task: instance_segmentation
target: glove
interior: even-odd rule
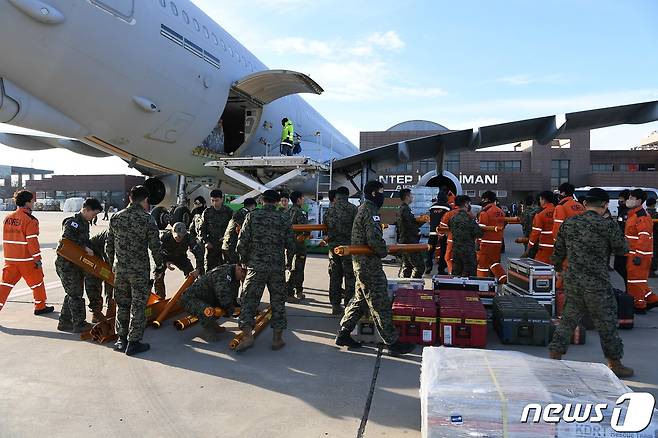
[[[155,267],[154,273],[159,275],[160,274],[164,273],[166,268],[165,265],[160,265]]]
[[[637,256],[635,256],[632,261],[634,265],[638,266],[641,265],[642,260],[641,257]]]
[[[39,261],[35,261],[35,265],[36,269],[42,269],[42,262],[40,259]]]

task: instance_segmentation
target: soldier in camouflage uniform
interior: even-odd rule
[[[111,218],[106,245],[106,254],[115,274],[115,299],[117,304],[116,331],[119,337],[114,347],[116,351],[124,352],[130,356],[146,351],[150,348],[149,344],[141,342],[146,323],[145,309],[149,294],[149,279],[150,271],[149,248],[156,266],[156,274],[165,270],[162,254],[158,228],[153,218],[149,213],[148,189],[143,186],[134,186],[130,192],[130,203],[127,208],[117,213]]]
[[[566,353],[574,329],[587,311],[599,333],[601,345],[609,367],[619,377],[625,378],[633,376],[633,370],[622,365],[623,343],[617,331],[617,303],[609,278],[608,264],[611,254],[623,254],[628,252],[628,246],[620,229],[610,220],[602,217],[608,205],[609,196],[603,189],[595,188],[589,190],[584,199],[585,213],[566,219],[560,228],[551,259],[557,271],[561,270],[563,260],[569,259],[569,268],[565,274],[564,281],[566,300],[561,320],[549,346],[550,358],[559,359]]]
[[[477,265],[475,245],[475,239],[482,237],[484,233],[475,220],[469,213],[471,200],[468,196],[460,195],[455,198],[455,204],[460,211],[448,221],[448,227],[453,237],[453,268],[451,274],[455,276],[475,276]]]
[[[286,268],[290,273],[286,286],[288,302],[296,303],[306,298],[303,292],[304,272],[307,253],[305,241],[296,239],[305,235],[301,233],[296,234],[294,250],[286,254]],[[290,196],[292,203],[290,210],[290,221],[292,225],[308,224],[308,218],[307,214],[302,208],[304,204],[304,197],[302,193],[297,191],[293,191]]]
[[[211,206],[203,212],[200,230],[200,234],[204,242],[206,250],[205,271],[207,272],[223,263],[222,248],[224,234],[233,214],[232,210],[224,204],[224,196],[221,190],[215,189],[211,191]]]
[[[103,306],[102,289],[103,291],[103,280],[94,275],[85,272],[84,279],[85,290],[89,302],[88,306],[91,311],[93,316],[92,323],[101,322],[105,317],[102,312]],[[106,230],[90,238],[89,245],[95,256],[107,262],[108,260],[105,251],[105,247],[108,231]],[[113,289],[111,285],[105,283],[106,304],[109,308],[111,300],[113,296]]]
[[[536,196],[528,195],[525,200],[523,206],[522,212],[520,218],[521,223],[524,237],[529,239],[532,229],[532,225],[535,215],[542,209],[537,205]],[[526,250],[528,246],[526,242],[524,246]]]
[[[238,347],[238,351],[250,348],[254,344],[253,331],[257,309],[266,284],[269,292],[272,311],[271,325],[273,330],[272,348],[276,351],[285,345],[282,338],[282,332],[287,326],[285,307],[286,296],[285,283],[285,261],[284,250],[294,251],[295,237],[290,222],[284,214],[276,209],[275,205],[279,200],[279,194],[271,189],[263,192],[263,207],[250,213],[247,217],[241,230],[236,248],[242,265],[248,269],[243,287],[242,307],[239,322],[244,338]]]
[[[194,247],[192,248],[192,252],[195,258],[195,265],[200,275],[203,275],[205,271],[205,265],[204,261],[205,257],[205,246],[201,234],[201,226],[203,218],[203,212],[206,208],[206,200],[201,196],[197,196],[194,200],[194,207],[191,212],[192,220],[189,226],[188,231],[194,243]]]
[[[237,297],[240,284],[244,279],[246,273],[245,269],[238,265],[223,265],[200,277],[182,294],[181,303],[187,312],[199,318],[204,330],[202,337],[210,342],[217,340],[218,335],[225,330],[217,324],[217,318],[204,316],[204,310],[209,307],[219,307],[225,310],[227,315],[232,315],[234,304]]]
[[[174,270],[174,266],[179,268],[183,272],[186,277],[191,274],[196,278],[199,274],[198,268],[194,269],[186,252],[194,247],[194,242],[188,232],[184,223],[179,222],[174,224],[172,230],[167,230],[163,232],[160,238],[163,257],[165,265],[168,270]],[[154,288],[157,295],[162,299],[166,298],[165,276],[166,270],[155,276]]]
[[[56,270],[66,294],[61,311],[57,329],[61,331],[79,333],[90,329],[92,325],[85,321],[86,315],[84,296],[84,271],[58,254],[55,264]],[[89,230],[90,222],[103,210],[100,202],[93,197],[85,201],[82,208],[74,217],[68,218],[64,221],[62,239],[68,239],[84,249],[89,255],[93,255],[89,240]],[[61,239],[58,248],[62,245]]]
[[[324,214],[323,220],[327,227],[326,239],[329,250],[329,296],[332,307],[332,315],[338,315],[343,314],[342,301],[346,307],[354,295],[356,279],[353,268],[352,257],[336,255],[333,251],[338,245],[351,245],[351,238],[352,226],[357,213],[357,207],[348,201],[349,191],[346,187],[339,187],[335,194],[335,201]],[[342,287],[343,279],[345,283],[344,296]]]
[[[397,242],[401,244],[417,244],[420,238],[419,225],[409,205],[413,202],[413,196],[410,189],[403,189],[398,193],[402,202],[398,209],[396,221],[396,226]],[[404,278],[422,278],[425,267],[422,253],[418,252],[412,253],[403,253],[401,256],[400,276]]]
[[[392,320],[391,300],[388,295],[387,288],[387,280],[383,270],[381,258],[387,256],[388,250],[383,237],[379,211],[384,201],[383,185],[377,181],[369,181],[364,188],[365,201],[358,209],[354,222],[351,237],[351,245],[367,245],[372,251],[374,255],[353,255],[353,264],[356,275],[356,289],[355,294],[345,310],[336,340],[336,345],[357,348],[362,344],[353,339],[350,334],[356,326],[359,319],[364,316],[365,311],[369,311],[379,333],[387,346],[389,354],[394,355],[405,354],[414,350],[414,345],[400,342]]]
[[[224,235],[222,246],[224,261],[229,264],[238,264],[238,256],[236,250],[235,251],[240,230],[248,214],[256,208],[256,200],[253,198],[247,198],[244,202],[244,207],[234,213]]]

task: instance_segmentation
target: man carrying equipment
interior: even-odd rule
[[[445,234],[440,233],[436,230],[440,225],[444,215],[451,210],[444,192],[439,192],[436,200],[429,209],[430,225],[430,230],[428,242],[432,247],[427,256],[425,274],[431,274],[433,267],[436,250],[440,245],[440,255],[438,259],[438,275],[445,275],[447,266],[445,262],[445,256],[447,240]]]
[[[288,302],[296,303],[306,298],[303,292],[304,272],[307,253],[304,239],[301,241],[295,239],[294,251],[287,253],[286,266],[290,272],[290,276],[286,285],[287,295]],[[292,225],[299,225],[308,224],[308,219],[307,214],[302,208],[304,204],[304,197],[301,192],[295,191],[291,193],[290,198],[292,205],[290,209],[290,220]],[[296,235],[301,236],[302,234]]]
[[[224,234],[233,214],[232,210],[224,204],[224,196],[222,191],[218,189],[213,189],[210,194],[211,200],[211,207],[205,209],[202,216],[201,231],[201,236],[204,242],[206,250],[205,271],[207,272],[223,263],[222,248]]]
[[[559,230],[563,222],[568,218],[576,215],[583,214],[585,210],[584,206],[573,198],[573,195],[575,191],[575,186],[567,182],[560,185],[558,189],[561,198],[555,208],[554,214],[553,229],[552,236],[555,241]],[[563,280],[562,279],[564,274],[568,268],[568,260],[565,260],[562,272],[557,277],[556,289],[562,289]]]
[[[240,284],[245,278],[246,271],[240,265],[223,265],[198,278],[183,294],[181,298],[181,303],[187,312],[199,318],[203,329],[202,337],[209,342],[215,342],[224,329],[218,325],[216,317],[209,317],[204,314],[204,309],[218,307],[222,309],[230,316],[233,312],[234,303],[237,297]]]
[[[399,193],[401,204],[398,209],[396,221],[396,231],[398,244],[417,244],[420,238],[419,225],[409,205],[413,202],[413,195],[410,189],[402,189]],[[403,253],[401,257],[400,276],[404,278],[422,278],[424,270],[424,265],[422,253],[418,252],[412,253]]]
[[[529,239],[529,237],[532,231],[532,224],[534,220],[535,215],[541,210],[536,204],[536,200],[535,196],[528,195],[525,199],[523,204],[521,218],[521,223],[524,237]],[[525,247],[526,251],[528,246],[526,242]]]
[[[124,352],[130,356],[146,351],[150,348],[149,344],[141,342],[146,323],[145,310],[149,294],[149,284],[150,268],[149,249],[156,265],[155,274],[163,272],[165,268],[162,254],[158,228],[153,218],[148,212],[150,210],[148,189],[143,186],[134,186],[130,192],[130,203],[127,208],[117,213],[111,218],[106,245],[106,252],[115,275],[115,299],[117,304],[116,327],[118,339],[114,346],[115,351]]]
[[[542,191],[539,196],[541,211],[535,215],[528,244],[528,248],[521,257],[531,257],[539,261],[546,263],[550,263],[550,257],[553,252],[554,243],[553,234],[553,218],[555,207],[554,194],[549,191]]]
[[[244,202],[243,207],[234,213],[228,225],[223,239],[222,248],[224,261],[229,264],[238,264],[238,256],[235,250],[240,230],[248,214],[256,208],[256,200],[253,198],[247,198]]]
[[[281,155],[290,156],[294,155],[292,153],[294,145],[294,127],[292,121],[284,117],[281,122],[282,126],[281,140],[280,147],[280,151]]]
[[[351,237],[351,245],[366,245],[373,251],[374,255],[353,255],[353,264],[356,275],[356,290],[355,295],[346,308],[336,340],[336,345],[354,348],[362,347],[360,343],[353,339],[350,334],[367,308],[379,333],[387,347],[389,354],[394,355],[408,354],[416,348],[414,344],[400,342],[392,318],[391,302],[387,290],[387,279],[382,267],[381,259],[388,254],[386,243],[383,238],[379,211],[384,201],[383,184],[378,181],[368,181],[364,189],[365,200],[358,209],[354,222]]]
[[[268,288],[272,310],[271,324],[273,331],[272,350],[279,350],[285,345],[282,336],[283,331],[287,326],[285,307],[286,298],[285,279],[285,261],[284,249],[294,252],[295,238],[290,222],[285,214],[275,208],[280,196],[276,191],[266,190],[263,194],[263,207],[252,212],[247,216],[239,236],[236,248],[242,265],[248,269],[243,287],[242,304],[239,325],[244,337],[236,350],[241,351],[254,345],[253,331],[257,309],[260,303],[265,286]]]
[[[105,315],[102,313],[103,307],[103,300],[102,296],[103,286],[103,280],[89,273],[84,273],[84,287],[89,302],[88,306],[92,313],[92,323],[96,323],[105,319]],[[93,254],[108,263],[108,259],[105,250],[108,231],[106,230],[90,238],[89,243],[89,248],[93,250]],[[105,282],[105,288],[106,304],[109,308],[113,295],[113,287]]]
[[[505,213],[496,205],[497,195],[492,191],[486,191],[481,196],[483,207],[479,216],[479,226],[482,227],[492,226],[496,228],[494,231],[485,231],[481,239],[479,239],[479,249],[477,253],[477,277],[489,277],[490,271],[500,284],[505,284],[507,279],[506,272],[500,262],[502,245],[504,237],[503,233],[505,225]]]
[[[339,245],[351,245],[351,237],[352,227],[357,211],[357,207],[349,202],[349,190],[345,187],[339,187],[335,194],[335,201],[324,214],[323,221],[327,226],[326,240],[329,248],[329,296],[332,307],[332,315],[339,315],[343,313],[342,301],[346,307],[354,295],[356,278],[354,273],[351,256],[339,256],[332,251]],[[343,278],[345,283],[344,298],[342,294],[342,288]]]
[[[641,189],[633,189],[625,205],[629,208],[628,217],[625,226],[625,235],[630,251],[628,252],[626,268],[627,276],[627,293],[634,297],[636,313],[644,313],[654,307],[658,306],[658,296],[652,292],[648,285],[648,279],[651,262],[653,255],[653,223],[650,216],[642,206],[648,195]]]
[[[194,247],[194,243],[191,237],[188,233],[185,224],[181,222],[176,222],[171,230],[167,230],[163,232],[160,238],[163,258],[165,265],[168,270],[174,270],[174,266],[180,269],[186,277],[190,274],[196,278],[199,274],[199,270],[193,268],[192,264],[186,252]],[[157,295],[164,300],[166,296],[165,277],[166,270],[155,276],[154,288]]]
[[[584,199],[586,213],[573,216],[565,220],[560,228],[551,260],[557,271],[561,270],[565,259],[569,259],[569,269],[564,276],[566,300],[561,320],[548,347],[552,359],[561,359],[566,352],[574,329],[587,311],[599,333],[601,345],[610,369],[620,378],[627,378],[633,376],[633,370],[622,365],[623,343],[617,331],[617,302],[609,278],[608,265],[611,254],[622,254],[628,250],[622,234],[617,225],[602,216],[608,206],[609,196],[605,191],[599,188],[591,188]]]
[[[58,255],[55,262],[56,271],[61,280],[65,293],[66,293],[61,311],[57,328],[59,331],[80,333],[88,330],[93,326],[86,321],[86,313],[84,295],[84,271],[74,264],[60,255]],[[76,215],[65,220],[62,238],[59,243],[58,250],[61,246],[63,239],[69,240],[84,249],[88,255],[94,255],[90,242],[89,230],[91,221],[103,210],[99,201],[93,197],[85,200],[82,208]]]
[[[455,276],[475,276],[477,262],[476,262],[475,239],[483,236],[483,232],[474,219],[468,212],[470,211],[470,198],[465,195],[460,195],[455,198],[455,204],[457,208],[457,213],[449,219],[448,224],[449,229],[452,235],[453,244],[452,249],[452,256],[453,266],[451,274]]]
[[[54,311],[54,306],[46,306],[46,291],[44,287],[41,252],[38,238],[39,232],[39,222],[32,214],[32,209],[34,202],[34,197],[32,193],[25,190],[15,192],[14,199],[18,209],[5,217],[3,228],[3,254],[5,261],[0,284],[0,309],[1,311],[11,291],[18,281],[23,278],[32,291],[34,299],[34,315],[43,315]]]
[[[194,200],[194,207],[191,212],[192,220],[189,226],[188,231],[194,244],[192,251],[195,257],[195,265],[199,271],[201,276],[205,271],[205,265],[204,261],[205,255],[205,246],[201,234],[201,227],[203,219],[203,213],[206,208],[206,202],[205,198],[201,196],[197,196]]]

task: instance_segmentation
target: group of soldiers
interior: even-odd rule
[[[303,287],[306,252],[304,237],[296,237],[292,225],[308,223],[303,193],[282,194],[269,189],[263,193],[261,209],[254,198],[245,199],[242,209],[234,212],[225,205],[222,191],[212,190],[208,208],[203,198],[196,198],[190,228],[179,222],[161,235],[150,213],[149,192],[144,186],[132,187],[129,206],[111,217],[109,230],[90,238],[89,224],[103,209],[98,199],[87,199],[78,213],[64,221],[62,238],[75,242],[89,254],[101,257],[112,265],[115,275],[114,291],[106,285],[106,298],[116,300],[116,350],[133,356],[150,348],[142,339],[146,321],[144,312],[150,291],[150,252],[155,264],[155,293],[165,298],[164,274],[176,268],[197,279],[180,298],[185,309],[201,320],[205,337],[214,338],[223,331],[216,318],[203,315],[207,307],[221,307],[229,315],[240,305],[239,325],[243,339],[237,350],[243,350],[253,346],[255,317],[266,285],[270,294],[274,351],[284,347],[283,332],[287,327],[285,303],[304,301]],[[562,321],[550,345],[551,357],[559,358],[566,352],[571,333],[586,311],[601,334],[602,347],[611,367],[619,376],[633,373],[620,362],[624,349],[616,330],[616,304],[609,279],[609,256],[616,255],[615,266],[627,283],[627,292],[634,297],[636,312],[642,313],[658,305],[658,298],[647,286],[654,251],[652,215],[656,216],[654,200],[645,211],[646,193],[639,189],[621,193],[618,224],[609,216],[607,192],[593,188],[580,202],[574,199],[574,186],[566,182],[559,187],[560,202],[548,191],[538,194],[538,206],[532,197],[524,203],[521,221],[528,243],[523,256],[554,264],[567,297]],[[349,202],[349,191],[345,186],[329,192],[330,206],[323,216],[327,231],[324,240],[329,248],[329,296],[333,315],[342,316],[335,344],[356,349],[362,345],[350,336],[360,318],[370,314],[391,355],[406,354],[415,346],[400,342],[392,321],[391,305],[381,259],[388,254],[379,213],[384,201],[383,184],[371,180],[364,187],[364,202],[358,207]],[[429,244],[440,245],[444,267],[454,276],[494,276],[503,284],[507,276],[500,262],[506,214],[498,207],[495,192],[482,193],[482,209],[476,219],[471,213],[471,198],[441,191],[430,211],[430,224],[437,224]],[[5,266],[0,292],[0,310],[13,286],[23,275],[35,294],[35,315],[53,312],[53,306],[47,306],[38,241],[38,221],[31,214],[32,194],[23,190],[15,195],[19,210],[6,218],[4,225]],[[94,323],[103,319],[102,283],[59,255],[55,266],[66,293],[57,329],[76,333],[88,330],[83,292],[86,288]],[[411,211],[412,193],[406,188],[399,193],[401,201],[396,221],[399,244],[419,242],[419,224]],[[422,254],[409,253],[401,259],[401,275],[421,278],[425,267]],[[333,253],[338,245],[366,245],[372,254],[348,256]],[[192,266],[188,251],[194,255],[196,267]]]

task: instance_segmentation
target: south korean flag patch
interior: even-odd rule
[[[73,221],[70,224],[72,227],[77,229],[78,227],[79,229],[79,224],[77,222]]]
[[[373,220],[377,222],[380,222],[381,218],[380,220],[380,216],[376,215],[377,216],[372,216]]]

